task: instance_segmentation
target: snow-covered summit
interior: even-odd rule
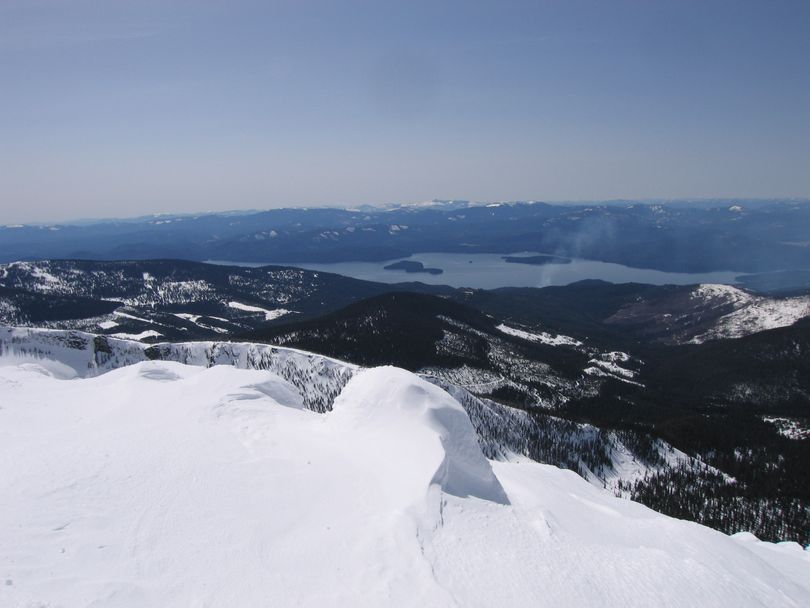
[[[95,376],[75,377],[68,366],[47,358],[21,360],[6,354],[0,358],[0,555],[0,605],[119,606],[498,606],[712,606],[807,605],[810,600],[810,555],[795,544],[769,545],[746,536],[730,537],[693,523],[672,519],[593,487],[575,474],[532,462],[490,462],[481,454],[469,419],[453,397],[409,372],[383,367],[353,374],[341,390],[332,410],[321,414],[305,408],[297,385],[270,369],[241,369],[228,365],[192,366],[173,361],[143,361]]]
[[[509,502],[479,446],[477,436],[468,416],[458,402],[442,389],[416,377],[412,373],[393,367],[380,367],[361,372],[350,381],[335,401],[333,418],[353,429],[363,426],[371,429],[373,438],[384,437],[382,442],[374,441],[374,452],[368,455],[371,461],[401,459],[409,464],[398,476],[397,484],[403,484],[424,464],[426,474],[432,470],[432,481],[446,493],[462,497],[472,496],[501,503]],[[400,429],[401,434],[390,438],[385,431],[388,427]],[[439,458],[441,463],[437,469],[435,463]]]

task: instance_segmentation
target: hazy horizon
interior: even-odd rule
[[[669,205],[754,204],[758,205],[783,203],[810,204],[810,198],[800,197],[768,198],[720,197],[715,198],[699,197],[687,198],[614,199],[568,200],[543,200],[537,199],[515,200],[476,200],[454,199],[433,199],[425,201],[387,203],[341,204],[285,205],[263,208],[241,208],[176,211],[162,211],[150,213],[140,213],[131,215],[89,216],[82,217],[66,216],[60,219],[8,222],[0,223],[0,228],[21,226],[89,224],[121,221],[133,222],[142,218],[217,215],[247,215],[277,210],[304,210],[325,209],[348,210],[373,208],[382,211],[399,207],[416,207],[436,203],[469,203],[475,206],[484,206],[492,204],[541,204],[567,206],[589,205],[608,206],[625,204],[648,205]]]
[[[0,73],[5,89],[0,101],[0,208],[3,224],[257,208],[343,206],[442,199],[583,201],[621,199],[810,198],[810,3],[802,1],[636,2],[412,2],[277,2],[205,0],[200,2],[7,0],[0,5]]]

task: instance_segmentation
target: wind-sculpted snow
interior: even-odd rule
[[[280,376],[300,390],[307,408],[317,412],[329,411],[336,397],[359,368],[353,365],[326,357],[293,349],[247,343],[207,343],[176,343],[155,345],[146,351],[150,358],[180,362],[185,364],[209,367],[216,365],[227,365],[242,369],[267,370]]]
[[[401,369],[377,368],[354,374],[337,399],[333,411],[321,414],[305,410],[297,387],[271,371],[207,364],[209,354],[219,361],[248,358],[245,353],[224,349],[186,352],[196,365],[146,360],[99,375],[68,380],[49,367],[50,359],[14,361],[6,350],[0,372],[0,552],[0,605],[5,606],[372,606],[554,606],[806,606],[810,601],[810,554],[794,544],[770,545],[744,534],[733,538],[696,524],[668,518],[588,484],[573,473],[530,462],[488,462],[477,446],[470,421],[453,396]]]
[[[166,343],[149,346],[133,341],[72,331],[19,328],[0,328],[0,355],[13,356],[16,360],[55,361],[66,367],[68,376],[89,377],[148,360],[172,361],[199,367],[229,366],[241,369],[269,371],[283,378],[298,390],[305,408],[318,412],[330,411],[337,397],[349,381],[360,370],[357,366],[323,356],[290,348],[248,343],[214,342]],[[597,485],[617,488],[621,482],[632,482],[669,464],[671,448],[662,442],[648,449],[646,457],[627,448],[617,434],[548,415],[536,415],[472,395],[464,376],[448,375],[435,370],[424,375],[426,379],[451,394],[462,406],[471,420],[481,449],[488,458],[509,459],[516,455],[574,470]]]
[[[369,454],[369,458],[396,460],[407,454],[407,460],[414,469],[426,460],[425,467],[434,469],[431,483],[436,483],[446,493],[461,497],[471,496],[504,504],[508,502],[502,487],[493,474],[491,467],[481,450],[472,424],[463,407],[450,394],[406,371],[390,366],[363,371],[352,379],[334,403],[333,418],[352,428],[368,427],[374,435],[384,436],[385,427],[399,428],[403,435],[393,443],[391,437],[385,437],[385,444],[375,445],[375,454]],[[435,468],[436,457],[434,453],[441,454],[440,466]],[[416,438],[425,432],[435,437],[436,441],[428,437]]]
[[[697,458],[685,455],[663,441],[637,430],[608,430],[554,416],[554,410],[525,405],[512,407],[481,396],[495,390],[509,390],[513,384],[503,376],[465,366],[457,369],[429,368],[423,369],[424,377],[449,393],[461,404],[471,421],[481,451],[489,458],[501,460],[528,459],[573,470],[593,484],[625,497],[635,496],[652,480],[669,478],[681,471],[709,471],[722,484],[734,483]],[[27,362],[46,367],[61,378],[97,376],[115,369],[149,360],[174,361],[200,367],[224,366],[267,371],[284,378],[297,392],[302,407],[318,412],[330,411],[337,396],[360,368],[335,359],[298,350],[261,344],[220,342],[166,343],[150,346],[136,342],[72,331],[0,328],[0,353],[6,360]],[[624,353],[611,352],[600,355],[605,360],[626,367],[631,360]],[[769,538],[793,538],[795,527],[780,527],[776,533],[768,528]],[[726,531],[753,530],[763,532],[747,519],[744,525],[734,522],[722,529]]]
[[[436,376],[422,375],[425,379],[444,390],[460,403],[469,417],[477,435],[480,448],[488,459],[507,459],[514,455],[523,455],[528,457],[530,441],[536,425],[525,411],[507,407],[492,401],[474,396],[467,390]]]
[[[207,342],[169,343],[147,346],[134,341],[91,335],[83,332],[18,328],[0,328],[0,355],[9,355],[19,358],[37,360],[48,359],[58,361],[68,366],[78,377],[93,376],[118,368],[149,360],[175,361],[189,365],[208,367],[216,365],[227,365],[243,369],[267,370],[279,375],[296,387],[301,393],[305,407],[320,412],[330,410],[334,399],[357,370],[356,366],[325,357],[292,349],[249,343]]]
[[[480,448],[487,458],[504,461],[527,459],[572,470],[596,486],[606,488],[618,495],[628,495],[623,489],[644,478],[681,465],[706,466],[700,462],[675,449],[664,441],[651,439],[632,432],[607,431],[588,424],[578,423],[541,412],[532,412],[507,406],[485,398],[478,397],[441,377],[425,374],[425,379],[445,390],[462,405],[474,427]]]

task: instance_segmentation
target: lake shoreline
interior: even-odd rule
[[[681,285],[703,283],[737,284],[738,278],[748,273],[733,271],[720,271],[705,273],[675,273],[656,270],[635,268],[613,263],[573,258],[566,264],[544,264],[540,265],[506,262],[503,257],[523,257],[547,255],[540,252],[528,252],[522,251],[509,254],[433,253],[414,254],[410,257],[374,262],[299,263],[285,262],[251,263],[208,260],[211,264],[256,267],[268,265],[300,268],[313,271],[334,273],[358,279],[386,283],[402,283],[403,273],[386,270],[385,266],[404,261],[420,263],[424,266],[443,270],[442,274],[408,273],[424,283],[462,288],[486,289],[561,286],[583,280],[602,280],[614,283],[642,283],[659,285],[670,284]]]

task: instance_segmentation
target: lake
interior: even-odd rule
[[[652,284],[735,283],[740,273],[732,271],[722,271],[703,273],[677,273],[637,268],[611,263],[580,259],[575,259],[569,264],[549,264],[539,266],[504,262],[503,257],[537,255],[536,251],[505,254],[421,253],[405,258],[375,262],[303,263],[271,263],[286,266],[292,266],[317,271],[334,273],[365,280],[389,283],[416,281],[424,283],[487,289],[506,287],[542,287],[554,285],[563,285],[586,279],[599,279],[616,283],[634,282]],[[423,263],[424,267],[441,268],[444,272],[438,275],[423,273],[407,273],[401,270],[384,270],[384,266],[403,259]],[[207,263],[256,267],[268,263],[238,263],[223,261],[210,261]]]

